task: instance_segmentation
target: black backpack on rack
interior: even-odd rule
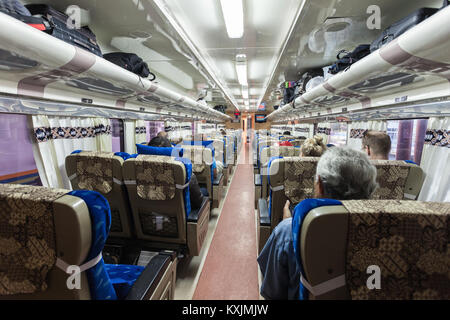
[[[149,69],[148,65],[138,55],[131,53],[117,52],[112,53],[104,54],[103,58],[119,66],[140,76],[140,77],[147,78],[150,74],[152,77],[148,80],[152,81],[156,79],[156,77]]]
[[[329,68],[329,73],[336,74],[343,70],[344,70],[371,53],[370,50],[370,45],[366,44],[362,44],[357,47],[351,52],[345,51],[347,50],[342,50],[338,53],[337,58],[338,60]]]

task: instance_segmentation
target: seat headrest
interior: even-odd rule
[[[380,200],[385,199],[393,199],[402,200],[404,197],[405,187],[411,168],[416,167],[416,165],[404,161],[382,160],[371,160],[377,169],[377,182],[379,186],[372,195],[372,199],[376,199]]]
[[[361,200],[359,201],[342,201],[343,205],[349,213],[349,224],[347,242],[346,273],[347,287],[353,299],[371,299],[386,300],[401,299],[405,300],[416,299],[450,299],[449,249],[450,237],[448,230],[450,223],[450,204],[401,200]],[[366,285],[368,276],[367,268],[373,265],[381,268],[381,290],[369,290]]]
[[[78,178],[78,188],[83,189],[97,191],[103,194],[107,194],[113,190],[113,162],[114,154],[105,152],[82,152],[70,155],[76,158],[76,174]]]
[[[182,166],[185,171],[183,163],[167,156],[160,156],[140,155],[135,159],[136,169],[136,179],[137,193],[140,198],[147,200],[170,200],[174,198],[177,187],[176,184],[176,167]]]
[[[314,195],[314,181],[318,162],[320,158],[316,157],[291,157],[284,159],[284,189],[286,197],[294,204],[308,198],[312,198]]]
[[[1,209],[0,220],[0,283],[0,295],[29,294],[47,290],[47,273],[55,266],[57,255],[56,251],[53,202],[68,193],[68,190],[58,189],[51,189],[43,187],[7,184],[0,184],[0,205]]]
[[[183,157],[183,149],[178,147],[154,147],[141,144],[136,144],[137,152],[139,154],[147,155],[164,156],[179,157]]]

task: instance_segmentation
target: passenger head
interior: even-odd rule
[[[283,136],[290,136],[291,134],[291,132],[289,131],[285,131],[284,133],[283,131]]]
[[[164,131],[162,131],[158,133],[157,136],[157,137],[161,137],[166,138],[168,137],[168,133]]]
[[[306,139],[303,143],[301,147],[301,155],[304,157],[320,157],[325,152],[327,148],[323,141],[323,138],[320,136],[315,136],[312,138]]]
[[[391,147],[391,140],[389,136],[385,132],[375,131],[365,131],[362,141],[362,145],[364,152],[366,152],[370,159],[387,160],[389,159],[389,154]]]
[[[151,140],[148,145],[154,147],[172,147],[171,143],[170,142],[167,138],[158,136],[157,136],[152,139]]]
[[[226,131],[223,129],[221,129],[220,132],[224,137],[226,135]]]
[[[327,198],[341,200],[346,200],[369,199],[378,185],[376,181],[377,175],[377,171],[374,165],[370,161],[367,155],[362,152],[357,151],[347,147],[334,147],[329,149],[324,153],[319,161],[317,166],[315,186],[315,196],[318,198]]]

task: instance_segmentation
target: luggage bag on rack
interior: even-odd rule
[[[334,75],[348,68],[353,64],[370,54],[370,44],[363,44],[358,46],[351,52],[345,51],[347,50],[342,50],[338,53],[337,58],[338,60],[330,67],[328,72]],[[341,55],[346,54],[343,56]]]
[[[51,26],[49,22],[42,18],[37,17],[33,17],[29,10],[18,0],[0,0],[0,12],[4,13],[8,15],[29,25],[30,26],[42,31],[51,32]]]
[[[102,53],[97,41],[95,34],[87,26],[76,29],[77,28],[70,28],[68,22],[70,18],[66,14],[55,9],[50,6],[42,4],[33,4],[25,6],[32,15],[39,15],[48,21],[52,28],[50,34],[55,37],[66,42],[86,50],[98,56],[102,57]]]
[[[450,0],[445,0],[442,9],[428,8],[422,8],[416,11],[404,18],[397,22],[393,24],[382,32],[372,43],[370,47],[370,51],[373,52],[379,49],[390,42],[397,38],[408,30],[422,22],[433,15],[437,12],[448,6]]]
[[[147,63],[142,60],[138,55],[132,53],[116,52],[104,54],[103,58],[119,66],[140,76],[146,79],[150,74],[152,78],[148,80],[152,81],[157,77],[152,73],[150,71]]]

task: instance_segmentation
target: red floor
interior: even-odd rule
[[[249,163],[251,146],[243,144],[241,156],[241,164],[237,166],[233,180],[227,195],[211,245],[195,292],[193,296],[193,300],[255,300],[259,299],[256,239],[254,203],[253,165]]]

